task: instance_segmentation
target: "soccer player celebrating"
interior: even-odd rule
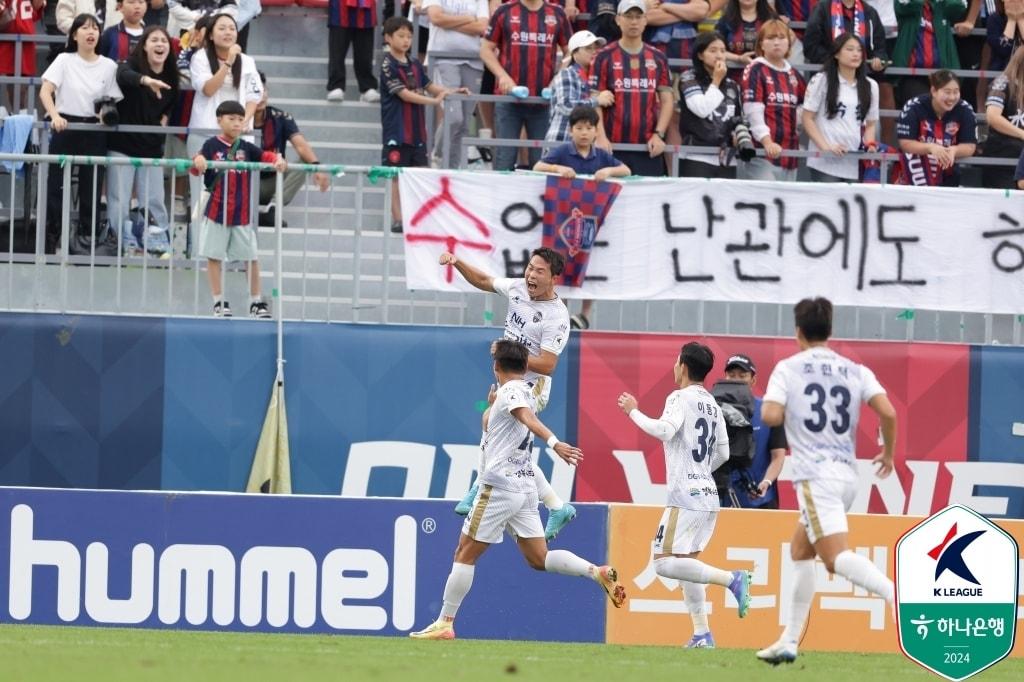
[[[452,253],[441,254],[440,265],[453,266],[470,284],[482,291],[501,294],[510,300],[504,328],[504,338],[524,343],[530,352],[525,380],[530,387],[536,412],[540,413],[547,405],[551,389],[551,378],[557,365],[559,356],[567,344],[570,332],[568,310],[554,289],[555,280],[562,272],[565,262],[561,254],[549,248],[544,247],[533,250],[523,279],[494,278],[459,260]],[[576,516],[576,510],[572,505],[561,501],[539,468],[535,468],[533,478],[536,482],[538,497],[550,511],[544,534],[548,540],[554,539],[562,528]],[[456,514],[467,515],[480,488],[478,483],[473,485],[456,508]],[[481,477],[487,462],[482,458],[480,473]]]
[[[506,528],[515,539],[530,568],[565,575],[591,578],[605,590],[615,607],[620,607],[625,599],[625,590],[617,582],[617,571],[611,566],[597,566],[566,550],[548,550],[537,509],[537,491],[533,481],[532,448],[533,434],[542,439],[566,462],[574,465],[584,457],[578,448],[560,441],[536,416],[531,406],[534,402],[533,389],[527,380],[529,351],[523,343],[502,338],[493,345],[494,373],[499,385],[494,403],[486,418],[483,448],[486,465],[481,474],[481,487],[470,514],[464,522],[452,569],[445,585],[440,617],[425,629],[409,634],[413,639],[455,639],[453,623],[459,607],[472,585],[476,563],[491,544],[500,543]]]
[[[883,597],[891,606],[894,596],[894,585],[869,559],[848,549],[846,512],[856,496],[858,476],[855,441],[861,402],[865,402],[880,418],[884,450],[873,459],[880,479],[892,473],[897,424],[895,410],[872,371],[834,352],[827,345],[832,329],[832,304],[826,298],[802,299],[795,307],[796,338],[802,351],[780,362],[773,370],[762,403],[762,422],[770,427],[784,424],[792,455],[793,478],[801,516],[791,543],[794,577],[790,601],[790,618],[779,640],[756,654],[758,658],[772,664],[793,661],[815,592],[815,555],[821,558],[829,572],[841,575],[857,586]]]
[[[661,418],[653,419],[641,412],[634,396],[624,392],[618,397],[618,405],[644,432],[664,442],[668,488],[668,504],[662,516],[653,544],[655,570],[660,576],[680,580],[686,605],[693,623],[694,634],[687,648],[714,648],[714,642],[704,610],[706,584],[711,583],[725,586],[736,598],[741,619],[746,615],[750,600],[749,593],[750,573],[744,570],[728,571],[713,567],[696,559],[712,537],[719,508],[719,499],[712,471],[729,459],[729,443],[723,414],[714,397],[701,385],[714,363],[713,352],[706,346],[693,341],[684,345],[673,367],[673,377],[679,388],[668,396]]]
[[[598,110],[604,124],[599,127],[598,146],[612,152],[637,175],[663,177],[666,173],[664,154],[665,139],[673,113],[674,102],[668,61],[663,52],[641,40],[647,23],[645,0],[620,0],[616,21],[622,32],[621,40],[609,45],[596,56],[591,71],[592,89],[598,92],[608,90],[614,94],[614,105]],[[646,151],[629,151],[613,149],[615,144],[639,144],[648,146]]]

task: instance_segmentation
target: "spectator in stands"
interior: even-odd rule
[[[825,64],[824,70],[814,75],[808,84],[803,107],[803,126],[810,140],[808,150],[823,152],[822,156],[809,158],[807,162],[812,179],[819,182],[856,182],[859,178],[859,160],[845,155],[863,148],[873,151],[877,149],[877,128],[879,117],[878,83],[867,76],[862,39],[853,33],[844,32],[832,41],[832,53]]]
[[[320,163],[311,146],[299,129],[292,116],[281,109],[268,105],[269,94],[265,73],[259,72],[263,88],[263,97],[257,105],[254,117],[254,128],[260,131],[263,150],[269,152],[276,152],[282,156],[286,156],[287,144],[290,142],[303,163],[316,165]],[[270,171],[261,173],[259,204],[267,210],[261,210],[259,217],[259,226],[275,226],[276,208],[273,204],[276,192],[276,174]],[[306,171],[294,169],[287,172],[283,180],[283,205],[289,205],[306,180]],[[330,180],[326,173],[318,172],[313,175],[313,180],[321,192],[326,192],[330,185]]]
[[[262,5],[260,0],[238,0],[238,11],[236,19],[239,29],[238,44],[243,47],[243,51],[247,51],[247,46],[249,34],[249,29],[256,17],[262,13]]]
[[[100,34],[99,22],[94,15],[82,14],[75,18],[70,27],[66,49],[43,74],[39,98],[51,122],[53,132],[49,147],[50,153],[60,155],[64,154],[106,156],[106,132],[66,130],[68,123],[98,123],[95,102],[103,98],[122,99],[116,80],[117,64],[96,52]],[[94,224],[94,187],[102,187],[102,167],[79,165],[73,168],[78,173],[79,221],[80,236],[92,236]],[[47,193],[46,247],[48,253],[55,253],[60,239],[64,172],[58,164],[49,168]]]
[[[741,179],[792,181],[796,179],[798,160],[793,157],[781,157],[782,150],[799,150],[797,111],[804,98],[805,83],[802,77],[787,60],[794,38],[793,33],[783,21],[775,19],[765,22],[759,30],[755,50],[758,56],[744,71],[743,80],[744,113],[756,145],[764,148],[765,156],[738,163],[737,177]]]
[[[203,49],[194,54],[190,63],[190,79],[195,92],[190,122],[190,128],[200,130],[218,128],[216,110],[222,102],[232,100],[241,103],[245,111],[244,130],[252,131],[252,118],[263,93],[262,85],[256,65],[252,58],[243,54],[241,48],[237,43],[237,28],[233,18],[226,14],[218,14],[211,19]],[[188,139],[188,151],[193,157],[208,135],[201,133],[191,133]],[[192,186],[192,200],[194,209],[198,201],[201,188],[197,179]]]
[[[36,73],[36,43],[31,41],[17,42],[0,42],[0,76],[13,76],[34,77]],[[26,2],[19,0],[10,0],[14,5],[14,15],[10,23],[0,32],[10,35],[36,35],[35,24],[42,17],[46,0],[33,0]],[[28,108],[32,103],[28,102],[27,86],[18,86],[20,90],[19,104],[18,108]],[[8,106],[13,112],[15,105],[15,86],[10,85],[5,88]],[[15,62],[16,48],[19,44],[21,48],[20,73],[15,73]]]
[[[452,91],[430,82],[421,63],[412,55],[413,25],[409,20],[399,16],[393,16],[384,21],[383,32],[384,39],[389,48],[383,59],[380,80],[384,90],[381,102],[382,140],[382,165],[397,167],[423,167],[428,165],[424,107],[440,105]],[[392,232],[402,232],[402,218],[397,177],[393,181],[391,209],[392,215]],[[459,91],[468,94],[468,90],[463,88]]]
[[[144,16],[143,23],[147,26],[161,26],[166,27],[169,17],[169,9],[166,0],[147,0],[147,10]]]
[[[885,37],[885,31],[876,9],[863,0],[822,0],[813,8],[803,40],[806,62],[817,64],[825,64],[834,56],[833,43],[841,34],[852,33],[861,40],[866,50],[865,60],[871,71],[876,73],[883,71],[888,58]]]
[[[330,0],[328,7],[328,62],[327,101],[343,102],[346,85],[346,71],[345,60],[351,44],[353,55],[354,67],[361,102],[376,103],[381,99],[377,80],[373,74],[373,61],[374,31],[377,21],[377,0]]]
[[[687,153],[679,162],[679,177],[703,177],[736,178],[736,167],[728,151],[732,146],[732,131],[742,115],[742,99],[739,85],[727,76],[725,39],[716,31],[699,34],[694,44],[694,66],[683,73],[679,83],[680,112],[679,129],[683,145],[718,147],[722,152],[712,156]]]
[[[697,23],[706,17],[710,9],[709,0],[666,0],[647,10],[647,42],[663,52],[668,59],[691,59],[694,41],[697,35]],[[682,71],[683,67],[677,67],[676,71]]]
[[[595,180],[602,181],[612,177],[625,177],[630,175],[630,169],[608,152],[595,146],[599,121],[596,108],[585,104],[574,107],[569,117],[569,140],[549,150],[541,160],[533,167],[534,172],[553,173],[566,178],[574,178],[578,175],[593,175]]]
[[[211,17],[217,14],[226,14],[236,19],[240,11],[235,0],[167,0],[169,9],[168,31],[172,37],[179,38],[186,32],[191,31],[201,17]]]
[[[788,24],[792,22],[809,23],[814,8],[823,2],[827,2],[829,0],[776,0],[773,4],[780,18]],[[804,35],[804,29],[794,29],[794,32],[798,39],[802,39]]]
[[[145,164],[136,166],[114,165],[109,167],[107,183],[107,215],[112,229],[120,230],[122,247],[128,255],[140,255],[146,252],[162,255],[169,251],[169,220],[165,202],[162,168]],[[118,107],[120,123],[130,125],[164,126],[176,102],[179,86],[179,76],[169,34],[162,26],[151,26],[146,29],[127,60],[118,67],[117,82],[124,96]],[[109,135],[108,145],[112,157],[152,159],[162,158],[165,135],[150,133],[121,133]],[[133,188],[143,213],[142,231],[134,233],[129,216]]]
[[[1024,0],[996,0],[996,12],[990,12],[987,18],[987,40],[991,49],[991,61],[988,68],[994,71],[998,71],[1005,68],[1014,52],[1024,43]]]
[[[990,87],[986,104],[986,119],[989,130],[988,137],[984,144],[985,157],[1014,159],[1019,158],[1024,150],[1024,50],[1018,49],[1014,53],[1004,72],[995,79]],[[984,187],[1004,189],[1016,187],[1013,167],[983,166]]]
[[[432,81],[441,86],[455,89],[463,87],[474,93],[479,92],[483,74],[483,64],[479,58],[481,39],[487,29],[489,13],[487,0],[424,0],[423,7],[432,25],[427,48],[427,52],[460,53],[470,53],[472,57],[456,58],[438,58],[433,56],[430,60]],[[459,103],[450,103],[444,108],[443,117],[435,135],[434,156],[443,158],[444,129],[446,130],[450,144],[449,168],[458,167],[463,137],[467,134],[475,103],[469,99]]]
[[[248,120],[248,111],[235,99],[226,99],[214,110],[222,134],[207,139],[193,160],[193,174],[204,174],[203,179],[209,198],[202,212],[198,253],[200,257],[208,259],[207,274],[213,302],[214,317],[232,317],[230,303],[223,298],[222,279],[222,263],[226,261],[246,261],[250,296],[249,315],[254,318],[270,320],[271,316],[267,303],[262,300],[256,234],[250,215],[250,170],[207,170],[207,161],[237,161],[274,163],[277,172],[286,172],[287,164],[283,156],[272,152],[266,152],[240,137]]]
[[[900,0],[895,6],[898,23],[898,34],[892,57],[894,66],[922,69],[957,69],[961,67],[953,35],[952,25],[963,17],[967,8],[966,0]],[[928,77],[902,76],[898,86],[898,100],[904,103],[917,96],[928,93],[930,85]]]
[[[495,94],[537,97],[553,78],[558,62],[558,51],[565,53],[572,30],[564,10],[559,6],[540,0],[513,0],[497,8],[490,20],[487,34],[482,41],[480,55],[484,64],[494,75],[496,81]],[[497,102],[495,112],[497,137],[504,139],[519,139],[521,131],[525,126],[529,140],[543,140],[548,128],[548,112],[545,106],[517,102]],[[513,170],[518,152],[515,147],[498,147],[495,153],[494,170]],[[529,149],[529,163],[531,167],[540,159],[540,149]]]
[[[621,36],[621,31],[616,21],[617,13],[617,0],[588,0],[591,16],[588,28],[591,32],[609,43],[619,40]]]
[[[146,0],[118,0],[116,6],[122,17],[121,21],[106,28],[101,35],[98,51],[104,56],[118,63],[125,61],[133,51],[138,43],[144,31],[143,18],[146,11]]]
[[[606,46],[595,58],[591,81],[598,91],[611,90],[615,100],[612,106],[598,110],[604,124],[599,130],[598,145],[612,152],[613,145],[626,144],[647,145],[644,151],[615,150],[616,154],[637,176],[664,176],[666,172],[664,153],[666,136],[674,109],[674,102],[667,59],[662,52],[641,40],[646,24],[646,6],[644,0],[620,0],[618,7],[617,21],[623,37],[617,42]]]
[[[88,14],[94,17],[98,23],[101,32],[103,28],[106,14],[106,0],[57,0],[57,7],[55,13],[57,26],[61,32],[66,35],[70,33],[73,20],[82,14]]]
[[[960,182],[960,173],[956,159],[973,156],[977,141],[975,111],[960,97],[960,81],[951,71],[943,69],[930,74],[930,94],[916,97],[905,105],[897,122],[897,134],[903,155],[894,182],[900,184],[957,187]]]
[[[778,17],[768,0],[727,0],[722,16],[714,29],[724,37],[727,49],[726,60],[746,65],[756,59],[755,46],[759,30],[765,22]],[[742,69],[733,69],[727,75],[738,82],[742,77]]]
[[[570,115],[578,105],[589,105],[593,107],[611,106],[614,102],[614,95],[608,90],[592,93],[589,80],[589,71],[598,50],[605,45],[605,40],[586,30],[577,32],[569,39],[568,48],[571,62],[556,74],[550,85],[551,96],[549,108],[549,125],[545,140],[551,142],[565,142],[569,140]]]

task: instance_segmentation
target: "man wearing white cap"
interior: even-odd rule
[[[589,105],[595,108],[613,105],[615,96],[608,90],[592,93],[589,82],[589,69],[599,49],[605,45],[607,41],[586,30],[575,32],[568,42],[569,64],[557,73],[549,86],[552,94],[550,102],[550,123],[545,140],[551,142],[564,142],[569,140],[569,115],[577,105]]]
[[[599,90],[610,90],[616,99],[612,106],[599,110],[603,123],[597,144],[611,151],[612,145],[627,144],[641,144],[646,146],[646,151],[631,151],[615,150],[616,157],[631,168],[633,174],[651,176],[664,176],[666,172],[664,156],[665,140],[674,106],[668,61],[662,52],[641,40],[647,21],[645,0],[621,0],[618,5],[617,23],[622,32],[621,40],[607,46],[595,59],[591,80],[592,86]]]

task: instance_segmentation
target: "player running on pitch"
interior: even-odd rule
[[[564,257],[556,251],[544,247],[533,250],[523,279],[491,277],[447,252],[441,255],[439,264],[453,266],[469,284],[483,291],[500,294],[510,299],[504,329],[504,338],[521,342],[528,348],[530,357],[525,379],[530,386],[538,415],[546,407],[550,394],[553,375],[560,355],[568,343],[570,327],[568,310],[555,291],[555,280],[562,272],[565,262]],[[549,509],[549,515],[545,530],[546,539],[553,540],[563,527],[576,516],[576,510],[571,504],[563,502],[553,489],[538,466],[534,471],[539,500]],[[479,490],[476,482],[456,507],[456,513],[466,516]]]
[[[693,623],[694,633],[687,648],[711,648],[715,646],[704,608],[706,583],[717,584],[727,588],[736,598],[741,619],[746,615],[750,601],[749,592],[750,574],[747,570],[727,571],[711,566],[696,558],[708,543],[714,530],[720,504],[712,472],[729,458],[729,444],[724,417],[715,399],[701,384],[714,365],[714,353],[706,346],[693,341],[684,345],[673,367],[674,379],[679,388],[668,396],[661,418],[652,419],[640,411],[633,395],[623,392],[618,399],[618,405],[644,432],[664,442],[668,488],[668,499],[655,538],[653,548],[655,570],[659,576],[681,580],[684,599]]]
[[[883,597],[892,606],[894,585],[868,558],[848,550],[846,513],[856,496],[858,475],[855,441],[861,402],[866,402],[880,419],[884,450],[871,461],[878,465],[877,476],[884,479],[892,472],[897,425],[896,413],[884,390],[871,370],[840,355],[826,346],[832,330],[832,304],[826,298],[802,299],[794,308],[797,341],[802,351],[780,362],[771,374],[762,405],[762,422],[768,426],[784,425],[792,455],[793,478],[801,516],[790,545],[794,568],[789,620],[779,640],[756,654],[759,659],[775,665],[797,659],[797,643],[805,625],[815,591],[815,555],[821,558],[829,572],[841,575],[857,586]]]
[[[534,569],[566,575],[592,578],[605,590],[615,607],[620,607],[625,599],[625,590],[617,581],[617,571],[611,566],[596,566],[566,550],[548,550],[540,520],[532,459],[533,434],[540,437],[562,458],[575,465],[584,456],[578,448],[560,441],[534,414],[532,388],[526,380],[529,354],[525,344],[503,339],[494,342],[494,370],[499,386],[494,403],[486,417],[484,449],[485,465],[480,475],[480,491],[463,525],[452,568],[444,588],[442,609],[438,619],[421,631],[410,633],[410,637],[418,639],[455,639],[454,620],[462,601],[472,586],[476,563],[491,544],[500,543],[506,529],[514,536],[528,565]]]

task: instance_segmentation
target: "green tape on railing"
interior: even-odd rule
[[[378,179],[387,179],[396,178],[399,174],[401,169],[397,167],[375,166],[368,171],[368,180],[373,184],[377,184]]]
[[[136,168],[141,168],[143,164],[143,160],[139,158],[133,157],[130,160],[131,165]]]
[[[66,155],[62,154],[58,156],[58,160],[59,166],[63,169],[65,166],[68,160]]]
[[[915,316],[915,311],[912,309],[906,309],[896,315],[896,318],[908,321],[913,320]]]
[[[484,311],[483,316],[483,318],[485,322],[489,322],[493,321],[494,317],[494,315],[493,311]]]
[[[272,289],[272,298],[276,298],[275,299],[279,297],[279,291],[276,287]]]
[[[185,174],[191,169],[193,165],[191,161],[184,159],[175,159],[174,168],[177,173]]]

